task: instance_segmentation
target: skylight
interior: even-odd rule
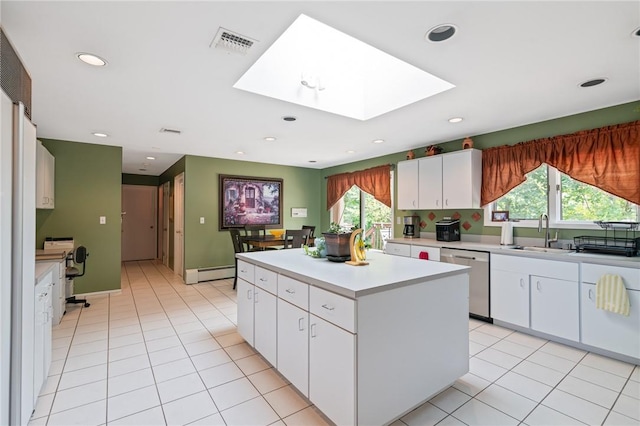
[[[367,120],[429,97],[456,86],[305,15],[301,14],[293,23],[232,87],[258,94],[360,120]]]

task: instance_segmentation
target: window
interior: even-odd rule
[[[507,194],[485,208],[485,226],[495,226],[499,224],[491,221],[491,211],[498,211],[505,210],[509,211],[509,218],[520,221],[515,226],[537,226],[540,215],[546,213],[554,227],[579,228],[586,228],[595,227],[593,222],[598,220],[611,221],[638,221],[640,217],[638,206],[590,185],[579,182],[551,167],[544,164],[537,169],[527,174],[527,180]]]
[[[369,243],[372,248],[382,249],[387,239],[392,237],[393,222],[392,213],[392,209],[375,199],[372,195],[360,190],[357,186],[353,186],[330,211],[330,221],[338,223],[345,228],[351,228],[355,226],[364,228],[365,241]]]

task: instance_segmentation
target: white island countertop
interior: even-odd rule
[[[354,266],[343,263],[330,261],[305,255],[303,249],[288,249],[286,250],[273,250],[236,254],[237,258],[294,278],[324,289],[353,299],[366,295],[436,279],[468,272],[468,267],[438,262],[388,255],[378,251],[370,250],[367,254],[367,266]]]

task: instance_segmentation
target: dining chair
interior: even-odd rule
[[[266,235],[266,225],[245,225],[244,229],[246,238],[249,239],[252,237],[258,237],[264,239]],[[260,251],[264,250],[263,248],[253,247],[247,246],[247,251]]]
[[[316,226],[310,225],[304,225],[303,224],[302,229],[309,229],[310,231],[309,238],[313,238]]]
[[[286,229],[284,236],[284,249],[295,248],[300,248],[308,243],[308,241],[311,230],[309,229],[292,230]]]
[[[240,229],[234,228],[229,229],[229,230],[233,245],[235,254],[245,252],[244,245],[244,236],[241,234]],[[235,268],[235,273],[234,280],[233,289],[236,289],[237,281],[238,273],[237,275],[238,261],[234,254]]]

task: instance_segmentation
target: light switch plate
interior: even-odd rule
[[[204,224],[205,223],[205,219],[204,217],[200,217],[200,224]]]
[[[106,216],[100,216],[99,221],[100,224],[106,224]]]
[[[400,217],[395,218],[397,219],[397,225],[401,225],[402,223],[402,218]]]

